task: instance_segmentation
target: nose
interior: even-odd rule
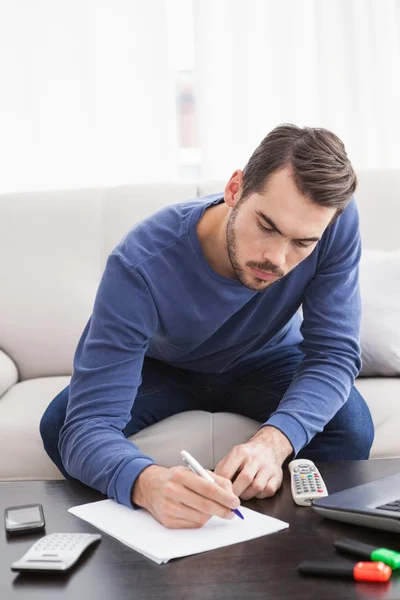
[[[276,243],[271,245],[264,253],[264,259],[268,260],[277,267],[281,267],[286,263],[287,244],[284,242],[280,243]]]

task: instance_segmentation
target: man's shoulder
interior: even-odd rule
[[[167,205],[135,224],[124,236],[113,252],[121,256],[127,266],[133,269],[140,263],[164,251],[175,244],[188,238],[190,228],[196,220],[197,215],[201,215],[204,210],[211,204],[221,198],[221,194],[215,194],[211,196],[196,197],[185,201]]]
[[[360,235],[359,214],[357,204],[354,196],[341,215],[336,219],[332,225],[327,228],[323,235],[322,243],[319,249],[320,263],[335,256],[344,255],[354,252],[359,255]]]

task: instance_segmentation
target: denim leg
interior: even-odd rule
[[[129,437],[145,428],[169,417],[182,412],[193,410],[207,410],[206,392],[204,387],[194,373],[173,367],[156,359],[146,358],[142,370],[142,382],[138,390],[131,412],[131,419],[123,431],[125,437]]]
[[[194,379],[189,372],[174,368],[153,359],[145,358],[142,370],[142,382],[139,388],[131,410],[131,419],[123,431],[125,437],[129,437],[146,427],[175,414],[189,410],[206,410],[205,400],[206,394],[200,383]],[[40,432],[46,452],[65,477],[69,477],[62,462],[58,447],[60,431],[65,421],[69,394],[69,385],[52,400],[41,419],[40,426]]]
[[[265,360],[263,365],[256,368],[251,372],[231,382],[229,393],[220,401],[219,410],[232,412],[252,418],[262,423],[267,421],[270,415],[275,411],[286,391],[290,385],[296,370],[297,365],[304,355],[297,347],[279,349],[272,357]],[[299,457],[308,458],[315,462],[341,460],[359,460],[368,458],[374,435],[374,429],[369,409],[364,400],[353,385],[347,402],[343,406],[327,424],[322,432],[318,433],[299,453]]]
[[[218,404],[218,410],[240,414],[256,420],[261,423],[265,422],[276,409],[292,381],[298,364],[302,359],[304,355],[295,345],[275,351],[271,356],[258,361],[253,367],[246,369],[243,375],[240,369],[231,375],[231,379],[225,393]]]

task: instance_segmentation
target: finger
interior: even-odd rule
[[[232,481],[231,480],[213,473],[212,475],[217,484],[222,487],[234,496],[235,500],[233,504],[231,506],[231,510],[233,506],[236,509],[240,507],[240,501],[239,496],[235,494],[233,487]]]
[[[240,496],[242,500],[249,500],[255,497],[259,498],[259,494],[263,493],[272,477],[273,477],[273,473],[267,469],[263,469],[258,472],[249,486],[242,492]]]
[[[182,494],[182,486],[177,486],[166,489],[164,487],[164,496],[158,508],[158,512],[161,522],[167,526],[172,527],[175,520],[181,520],[189,522],[193,524],[193,526],[202,526],[210,517],[210,515],[199,512],[191,506],[186,505],[181,502]]]
[[[237,496],[242,497],[243,492],[247,489],[252,485],[254,479],[259,471],[260,467],[259,462],[252,462],[250,463],[246,463],[245,467],[242,469],[233,483],[233,490]]]
[[[280,477],[276,476],[272,476],[268,481],[262,492],[258,493],[255,497],[258,499],[262,499],[273,496],[276,492],[281,486],[282,480]]]
[[[190,522],[199,526],[203,526],[213,515],[208,513],[203,512],[198,510],[190,504],[189,505],[182,501],[174,503],[174,507],[171,507],[170,516]],[[185,497],[185,501],[189,499]]]
[[[227,491],[233,493],[233,485],[231,480],[223,476],[221,476],[209,471],[209,472],[211,476],[218,485]]]
[[[233,479],[235,475],[241,468],[245,459],[245,458],[239,451],[235,446],[217,465],[215,471],[217,475],[225,477],[231,480]]]
[[[234,514],[232,510],[211,499],[198,494],[185,487],[182,487],[179,496],[180,503],[185,507],[185,511],[182,516],[186,519],[191,520],[197,520],[205,515],[208,517],[215,515],[222,518],[231,519]]]
[[[240,503],[237,496],[234,493],[215,483],[212,483],[198,476],[188,469],[184,469],[181,471],[176,473],[176,481],[193,492],[202,496],[207,499],[212,500],[226,508],[232,509],[237,508]]]

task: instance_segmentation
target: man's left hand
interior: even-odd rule
[[[293,448],[287,437],[279,430],[271,426],[264,426],[247,442],[234,447],[218,464],[215,470],[216,474],[227,478],[233,481],[233,492],[243,500],[248,500],[254,497],[261,499],[272,496],[281,487],[283,475],[282,465],[286,458],[293,452]]]

